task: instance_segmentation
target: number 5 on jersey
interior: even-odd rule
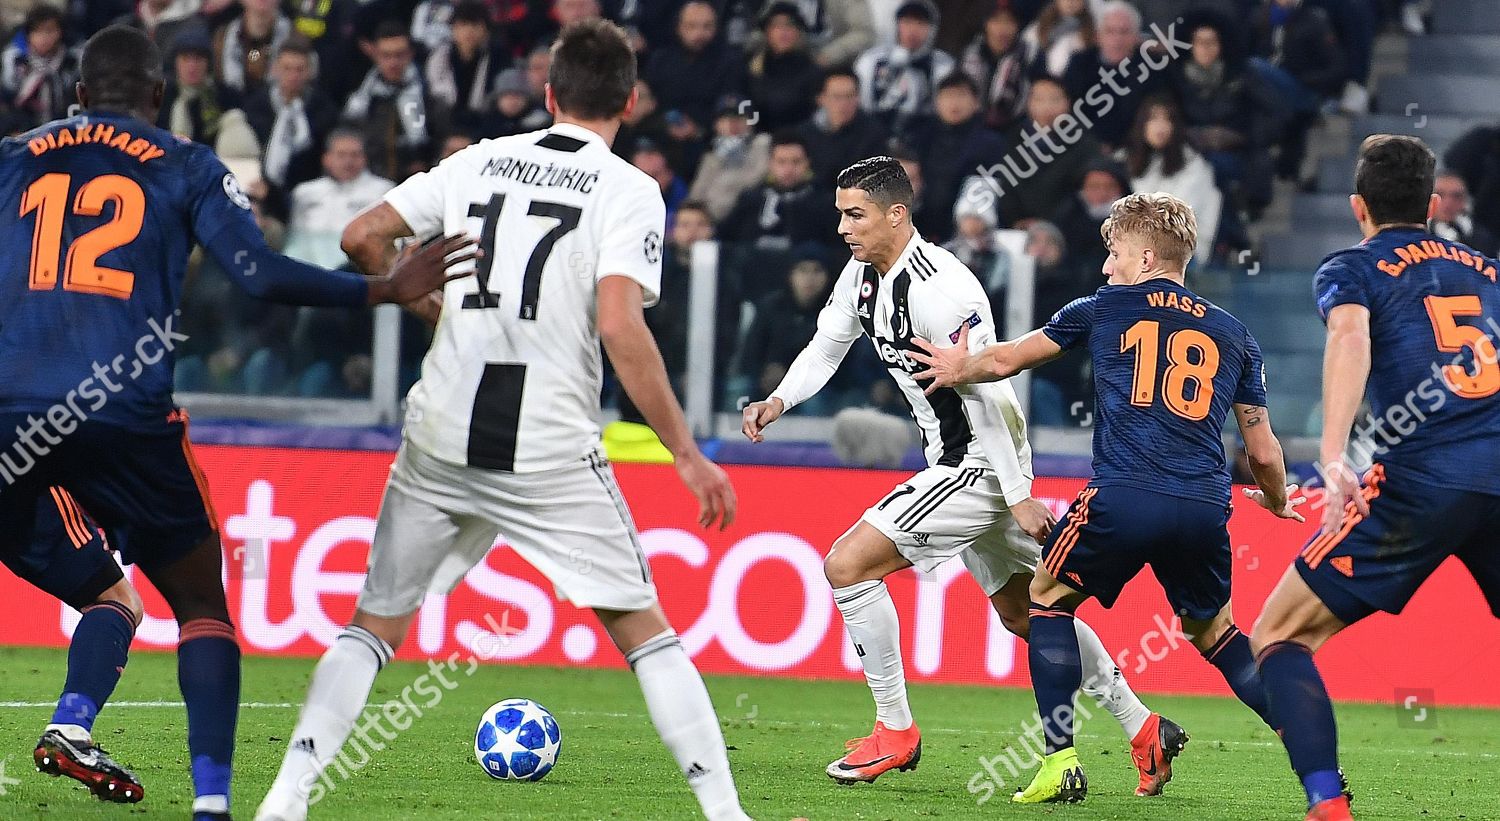
[[[544,266],[554,246],[563,236],[577,228],[581,219],[582,209],[557,202],[533,201],[527,211],[528,216],[554,217],[559,222],[538,240],[527,262],[521,285],[519,319],[536,321],[540,298],[540,285]],[[487,309],[500,307],[500,294],[490,289],[497,229],[506,198],[504,193],[496,193],[486,203],[471,203],[467,212],[468,217],[482,218],[479,246],[483,254],[478,260],[475,275],[479,291],[464,296],[462,304],[463,309]]]

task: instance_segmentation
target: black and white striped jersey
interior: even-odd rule
[[[1007,382],[940,390],[924,396],[925,380],[919,383],[911,374],[922,369],[907,353],[918,349],[912,341],[917,336],[944,347],[956,343],[961,326],[969,325],[969,349],[976,352],[997,339],[988,297],[971,271],[949,252],[915,234],[890,270],[882,275],[871,265],[851,259],[842,271],[827,304],[819,316],[817,336],[772,395],[790,407],[815,393],[828,379],[823,372],[831,353],[839,360],[860,335],[867,336],[898,387],[920,432],[929,466],[996,468],[1010,502],[1029,497],[1032,470],[1023,414],[1013,390]]]
[[[601,136],[578,126],[559,124],[547,130],[482,141],[450,157],[433,170],[408,179],[384,197],[419,237],[463,233],[478,237],[483,255],[475,264],[475,276],[447,283],[441,315],[418,382],[409,393],[405,435],[429,454],[453,463],[517,472],[557,468],[576,462],[598,445],[602,363],[596,321],[596,288],[599,278],[622,274],[643,286],[647,306],[655,302],[660,285],[665,207],[657,184],[611,151]]]

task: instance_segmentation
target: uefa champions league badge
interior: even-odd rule
[[[962,322],[959,328],[949,334],[950,343],[957,343],[962,330],[965,325],[971,328],[976,327],[981,321],[979,314],[975,311],[971,316]]]

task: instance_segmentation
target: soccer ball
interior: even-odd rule
[[[475,757],[482,769],[494,779],[539,781],[552,770],[560,753],[561,731],[557,721],[543,706],[527,699],[516,698],[498,702],[484,711],[477,728],[474,745]]]

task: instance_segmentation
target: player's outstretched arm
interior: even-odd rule
[[[623,275],[607,275],[599,279],[597,289],[597,327],[605,350],[625,391],[650,426],[674,457],[674,465],[684,483],[700,502],[699,525],[707,528],[717,522],[722,530],[732,524],[737,508],[737,498],[726,473],[702,454],[691,434],[681,408],[672,391],[658,347],[644,319],[642,287],[635,280]]]
[[[347,225],[341,237],[341,247],[358,268],[371,278],[370,304],[389,302],[399,303],[432,325],[436,324],[442,306],[440,288],[448,281],[468,274],[446,276],[423,292],[414,290],[420,285],[429,284],[431,279],[412,278],[410,282],[397,281],[390,285],[376,285],[411,276],[403,267],[417,263],[408,259],[414,254],[430,253],[431,241],[417,251],[409,249],[399,256],[395,249],[396,239],[413,236],[413,230],[395,209],[383,200],[366,208]],[[474,259],[479,252],[469,247],[464,254],[446,261],[445,268]]]
[[[1345,454],[1356,415],[1364,396],[1371,365],[1370,332],[1369,328],[1370,312],[1365,306],[1351,303],[1334,306],[1327,314],[1327,336],[1323,368],[1323,426],[1320,449],[1320,463],[1323,467],[1325,493],[1322,528],[1324,532],[1332,532],[1340,526],[1346,504],[1352,500],[1358,512],[1368,515],[1368,502],[1357,491],[1359,479],[1345,461]]]
[[[929,395],[941,388],[967,384],[998,381],[1013,376],[1021,371],[1036,367],[1060,356],[1064,350],[1040,330],[1034,330],[1017,339],[994,344],[968,356],[968,326],[963,324],[953,347],[941,348],[922,338],[912,339],[924,352],[911,351],[908,355],[928,369],[912,374],[916,380],[931,379],[931,383],[924,391]]]
[[[1246,447],[1248,462],[1259,487],[1245,490],[1245,495],[1280,518],[1306,521],[1295,508],[1304,502],[1305,498],[1296,494],[1298,484],[1287,485],[1283,450],[1270,425],[1268,410],[1265,406],[1236,403],[1234,407],[1237,423]]]
[[[742,415],[742,432],[753,443],[763,442],[763,430],[774,422],[790,408],[810,398],[823,388],[837,370],[852,344],[853,334],[842,340],[823,328],[822,324],[832,308],[828,306],[820,317],[820,327],[808,344],[793,361],[780,383],[766,400],[752,403],[744,408]]]

